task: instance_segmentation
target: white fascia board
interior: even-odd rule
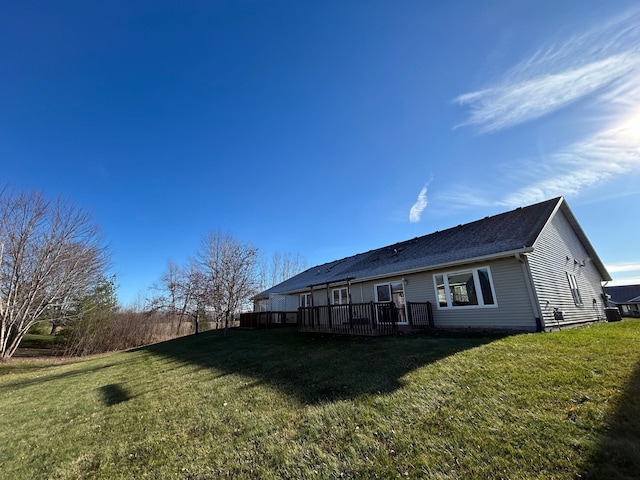
[[[514,256],[517,254],[525,254],[533,251],[533,247],[523,247],[523,248],[506,252],[502,252],[497,254],[493,254],[449,262],[412,269],[367,277],[358,278],[352,282],[357,283],[387,278],[393,276],[398,276],[443,269],[470,264],[487,262],[487,261]]]

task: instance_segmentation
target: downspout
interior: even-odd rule
[[[601,287],[603,302],[604,308],[609,307],[606,291],[605,289],[609,281],[604,281],[604,283],[601,282]]]
[[[606,318],[607,308],[610,308],[609,301],[607,294],[605,289],[609,281],[605,281],[604,284],[601,281],[601,288],[602,294],[601,292],[603,303],[603,313],[605,320]],[[616,304],[616,308],[620,311],[620,307]],[[599,312],[597,313],[600,320],[601,316]]]
[[[533,279],[526,256],[521,255],[520,253],[516,253],[515,258],[521,265],[523,273],[534,315],[538,315],[535,319],[536,323],[536,331],[540,332],[544,330],[544,322],[539,300],[533,287]]]

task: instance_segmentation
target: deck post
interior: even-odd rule
[[[375,309],[374,302],[370,302],[369,306],[372,329],[373,330],[375,331],[377,327],[376,314]]]
[[[314,302],[313,289],[313,285],[311,285],[310,288],[310,302],[311,306],[310,315],[310,326],[314,328],[314,319],[315,313]]]
[[[411,307],[411,302],[406,302],[407,316],[408,323],[410,327],[413,327],[413,311]]]
[[[348,306],[348,310],[349,320],[352,326],[353,322],[353,311],[352,307],[351,288],[351,280],[347,280],[347,287],[348,295],[347,293]]]
[[[326,287],[326,292],[328,311],[328,318],[329,328],[332,328],[332,307],[329,290],[329,282],[327,282]]]
[[[392,327],[392,331],[393,333],[397,333],[397,328],[398,310],[393,301],[391,301],[390,306],[390,314]]]

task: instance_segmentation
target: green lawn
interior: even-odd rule
[[[134,351],[64,362],[15,360],[0,366],[0,477],[9,479],[142,478],[208,479],[227,476],[239,478],[499,478],[636,478],[640,469],[640,320],[629,320],[554,333],[507,336],[437,334],[361,339],[303,334],[288,330],[213,332],[187,337]]]
[[[60,353],[64,348],[64,343],[66,339],[60,335],[51,335],[44,333],[29,333],[24,336],[20,344],[20,347],[29,349],[33,348],[37,349],[50,350],[54,353]]]

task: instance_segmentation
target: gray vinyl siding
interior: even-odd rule
[[[544,322],[545,328],[549,329],[560,326],[599,320],[603,318],[603,304],[601,284],[602,277],[564,214],[560,208],[545,228],[534,245],[534,251],[529,254],[529,263]],[[576,306],[571,291],[567,277],[567,272],[575,275],[583,302],[583,306]],[[554,320],[554,306],[563,312],[563,320]]]
[[[363,303],[365,302],[364,297],[364,289],[362,284],[357,284],[357,283],[352,285],[351,290],[352,303]]]
[[[300,296],[298,295],[287,295],[286,298],[286,302],[283,311],[297,311],[298,308],[300,304]]]
[[[313,292],[313,306],[327,305],[327,295],[326,288],[321,289],[319,288],[315,289],[314,287]]]
[[[521,264],[515,258],[510,257],[481,264],[462,266],[458,268],[434,271],[429,273],[430,301],[433,305],[435,327],[446,328],[484,328],[529,331],[536,331],[536,315],[530,298]],[[497,307],[475,308],[471,307],[443,309],[438,307],[433,278],[434,274],[459,271],[471,268],[478,268],[488,266],[491,272],[495,292]]]

